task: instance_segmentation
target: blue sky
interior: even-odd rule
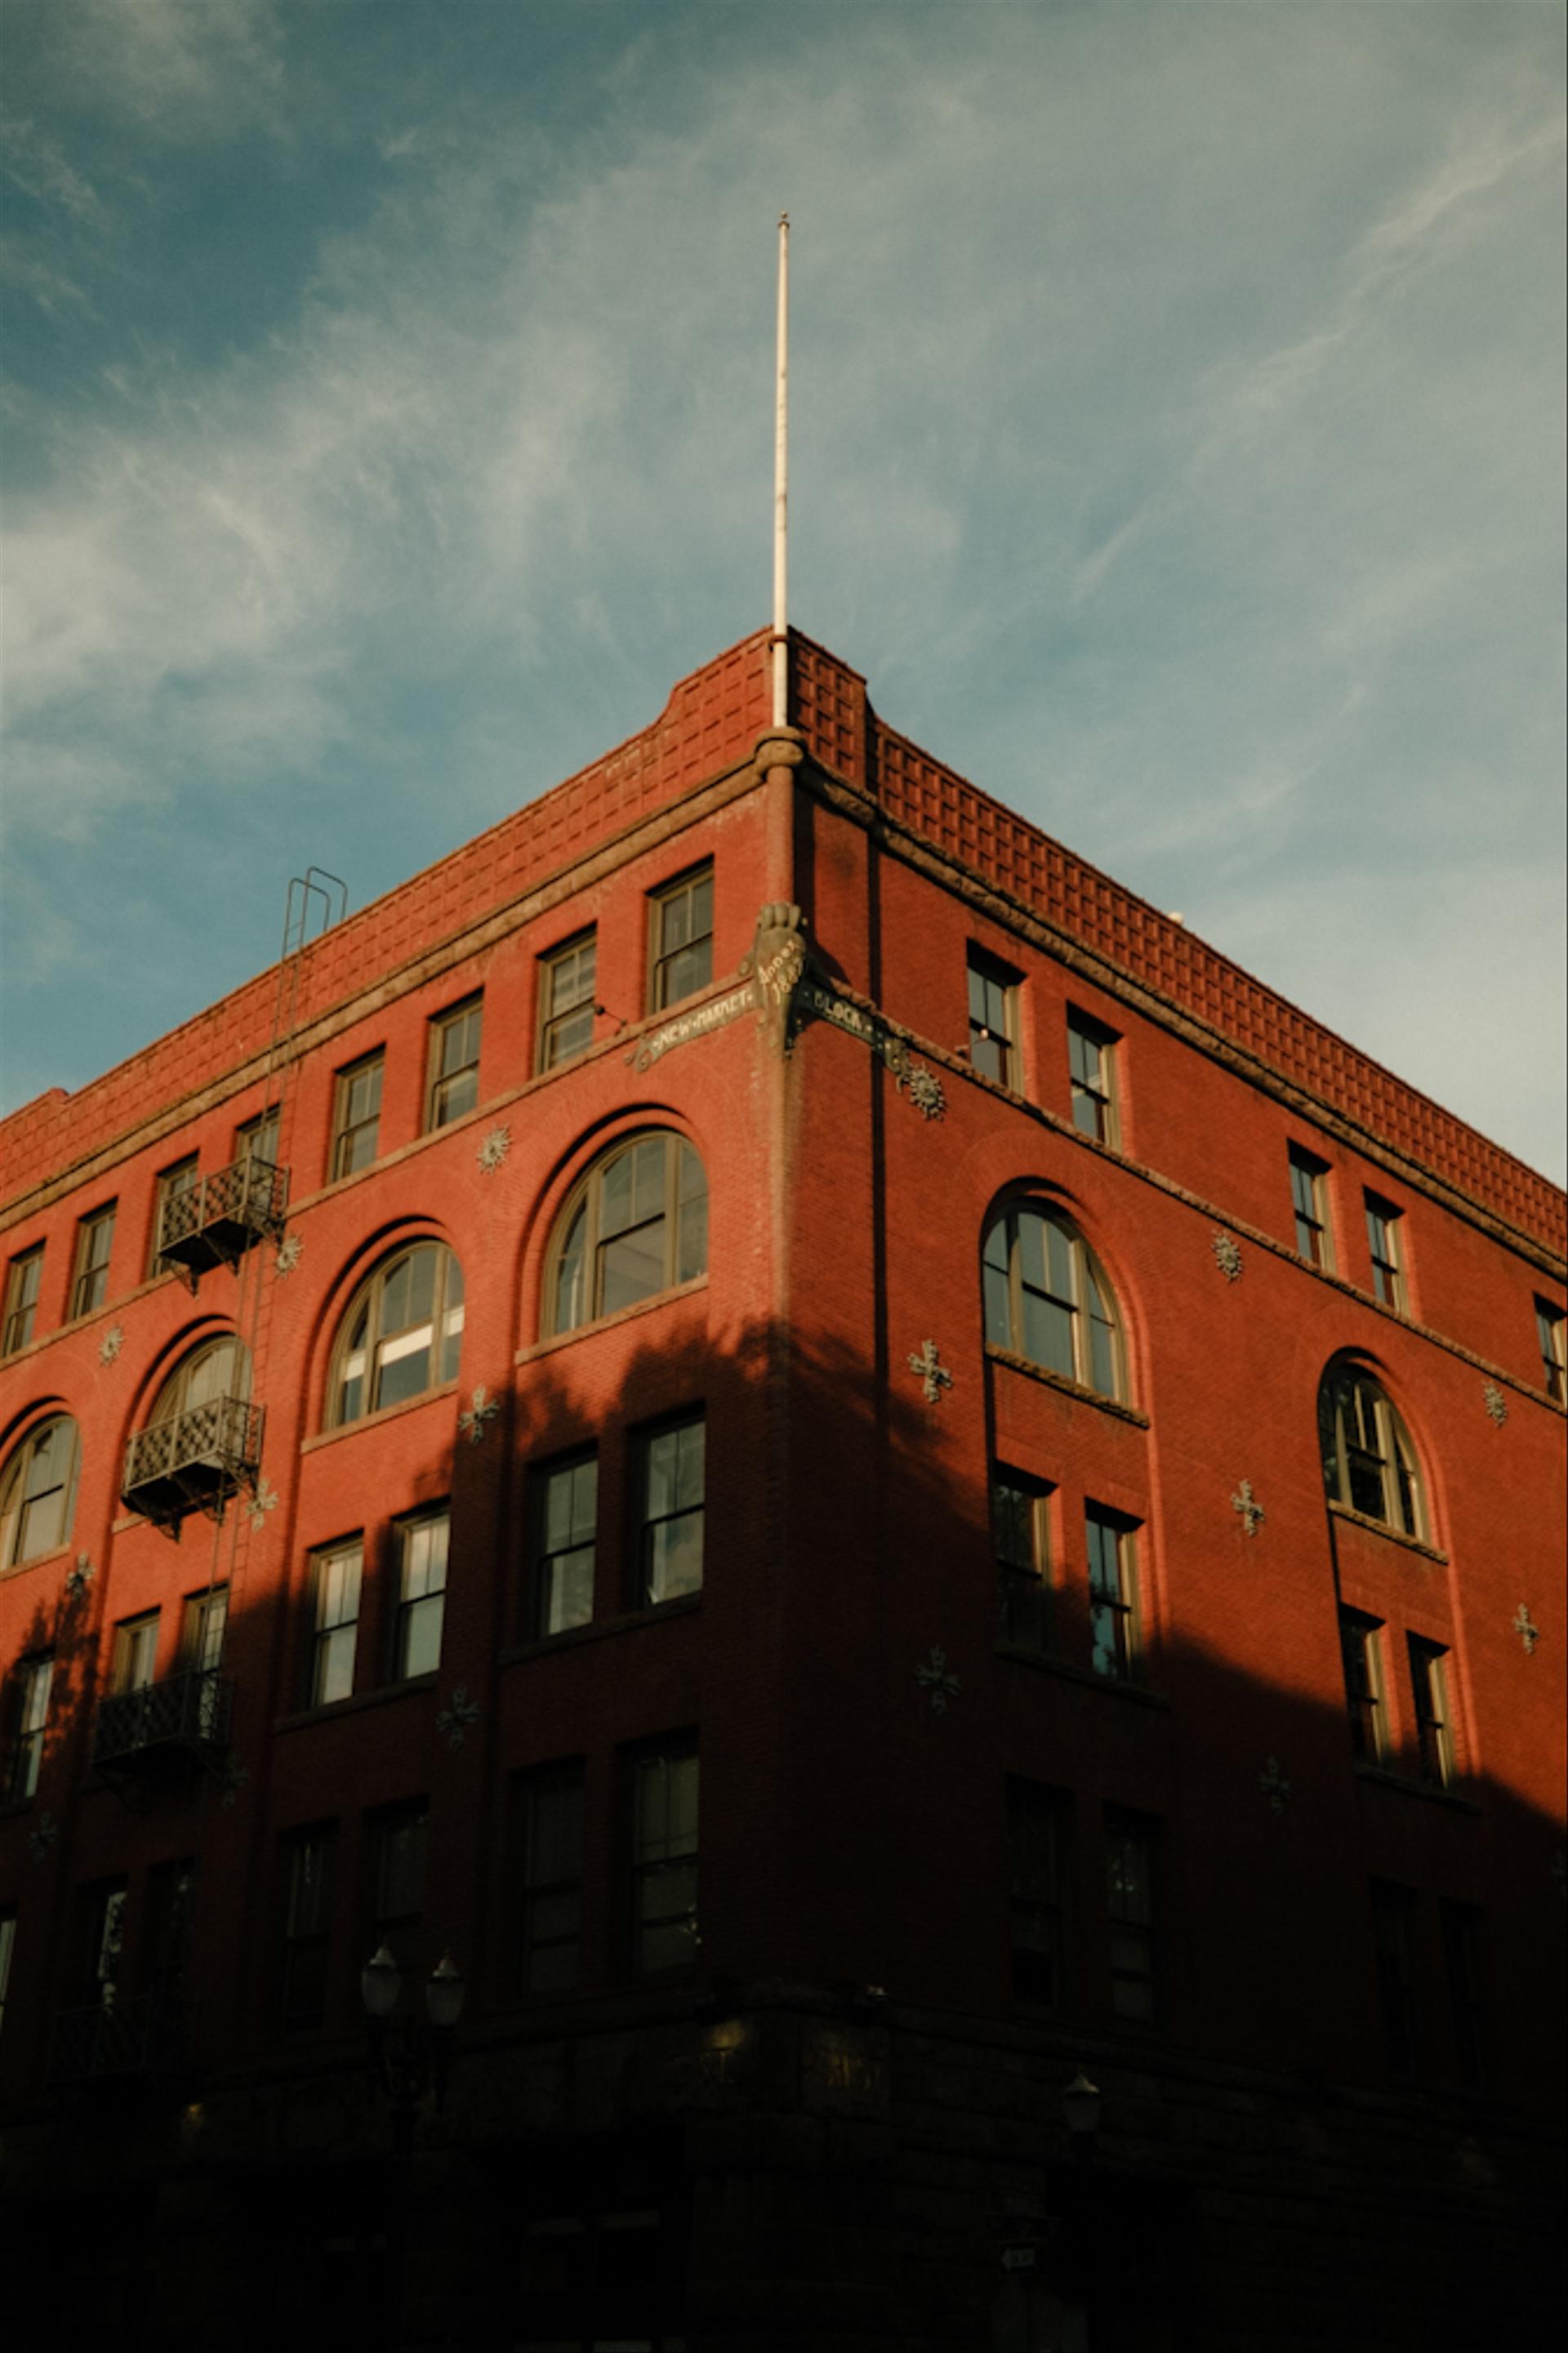
[[[671,682],[768,616],[773,224],[793,216],[792,618],[866,673],[882,715],[1539,1167],[1563,1175],[1563,18],[1556,5],[1096,0],[1084,6],[725,0],[688,6],[404,0],[6,0],[5,14],[5,1107],[90,1078],[272,959],[289,876],[311,861],[343,874],[359,906],[655,717]]]

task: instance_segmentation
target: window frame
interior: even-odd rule
[[[595,1018],[597,1013],[596,925],[588,925],[538,957],[537,1009],[534,1069],[538,1075],[562,1067],[592,1047]],[[563,1006],[556,1003],[556,983],[567,965],[580,966],[585,950],[589,957],[586,988]],[[580,1021],[586,1011],[587,1031],[581,1043],[561,1047],[559,1034],[570,1023]]]
[[[201,1163],[199,1152],[188,1154],[157,1172],[154,1180],[152,1220],[146,1279],[153,1280],[176,1271],[173,1264],[164,1261],[159,1245],[164,1212],[169,1203],[194,1188],[200,1179]]]
[[[483,1029],[484,992],[481,988],[471,993],[427,1021],[426,1077],[423,1133],[435,1133],[468,1115],[479,1103],[479,1075]],[[445,1067],[448,1041],[455,1039],[465,1052],[471,1043],[471,1055],[449,1070]],[[452,1092],[461,1092],[465,1082],[471,1082],[471,1092],[452,1108]]]
[[[7,1698],[7,1730],[5,1804],[16,1807],[29,1802],[37,1793],[46,1742],[56,1658],[51,1647],[24,1655],[13,1670]]]
[[[986,1344],[1090,1396],[1122,1404],[1129,1402],[1130,1356],[1117,1295],[1094,1252],[1072,1219],[1051,1201],[1034,1195],[1022,1195],[1003,1202],[989,1217],[983,1234],[981,1258],[984,1331]],[[1025,1281],[1022,1221],[1030,1217],[1059,1236],[1068,1251],[1071,1297]],[[1069,1374],[1027,1348],[1028,1299],[1043,1300],[1047,1307],[1070,1318],[1068,1332],[1073,1367]],[[1104,1331],[1111,1385],[1101,1387],[1095,1360],[1097,1326]],[[999,1293],[991,1276],[1004,1277],[1006,1301],[1006,1340],[997,1337]],[[1054,1280],[1049,1233],[1041,1235],[1040,1254],[1045,1286]],[[993,1256],[993,1240],[999,1230],[1005,1235],[1002,1265]]]
[[[1382,1304],[1402,1316],[1409,1312],[1409,1291],[1403,1240],[1398,1230],[1404,1219],[1404,1211],[1370,1188],[1363,1188],[1373,1294]]]
[[[1447,1663],[1450,1647],[1409,1631],[1406,1640],[1413,1703],[1413,1722],[1418,1776],[1431,1788],[1451,1789],[1457,1776],[1457,1754],[1452,1711],[1453,1696]]]
[[[1337,1614],[1342,1674],[1353,1761],[1376,1767],[1385,1767],[1390,1749],[1385,1675],[1383,1650],[1384,1622],[1362,1611],[1341,1604]]]
[[[523,1640],[546,1640],[593,1622],[596,1601],[599,1484],[598,1448],[591,1443],[531,1466],[529,1476],[531,1528]],[[562,1617],[560,1622],[552,1624],[557,1591],[553,1573],[554,1565],[574,1563],[587,1552],[587,1609],[585,1614]],[[570,1480],[568,1544],[552,1546],[550,1520],[552,1485],[557,1480]],[[585,1536],[579,1531],[577,1484],[578,1473],[592,1470],[592,1519]]]
[[[1296,1254],[1303,1262],[1331,1273],[1335,1264],[1329,1187],[1331,1166],[1293,1141],[1288,1146]]]
[[[9,1357],[29,1345],[34,1336],[46,1245],[42,1240],[10,1257],[7,1267],[3,1325],[0,1329],[0,1357]]]
[[[79,1425],[69,1413],[58,1412],[44,1415],[22,1432],[0,1468],[0,1574],[21,1568],[65,1547],[70,1542],[79,1477],[81,1451]],[[69,1430],[68,1452],[60,1480],[31,1495],[26,1492],[29,1474],[46,1437],[58,1429]],[[23,1550],[29,1512],[49,1495],[61,1495],[57,1525],[47,1541]]]
[[[1013,2000],[1058,2013],[1068,2008],[1072,1871],[1072,1802],[1069,1792],[1010,1775],[1005,1787],[1011,1984]],[[1040,1881],[1029,1880],[1026,1867],[1032,1859],[1031,1850],[1047,1853],[1047,1867]],[[1044,1935],[1020,1933],[1031,1923],[1043,1926]]]
[[[991,1545],[997,1590],[997,1642],[1038,1657],[1051,1654],[1054,1606],[1050,1520],[1052,1484],[994,1460],[992,1464],[989,1494]],[[1016,1500],[1004,1504],[1004,1495]]]
[[[379,1156],[379,1124],[384,1090],[386,1049],[381,1045],[335,1071],[327,1183],[338,1183],[374,1165]],[[374,1078],[374,1097],[370,1109],[354,1120],[349,1116],[353,1107],[353,1088],[359,1081]],[[369,1131],[369,1150],[361,1157],[358,1139]]]
[[[1485,1931],[1487,1915],[1481,1906],[1458,1900],[1439,1898],[1439,1915],[1452,2029],[1459,2076],[1468,2090],[1480,2092],[1485,2086],[1487,2073]]]
[[[449,1581],[451,1523],[450,1503],[443,1500],[400,1517],[392,1524],[396,1552],[397,1587],[391,1633],[390,1681],[396,1684],[438,1672],[443,1644],[446,1599]],[[410,1594],[411,1549],[420,1536],[439,1528],[444,1532],[439,1546],[439,1584],[426,1582],[417,1593]],[[410,1665],[413,1630],[433,1619],[435,1656],[426,1665]]]
[[[514,1782],[517,1867],[516,1959],[514,1980],[519,1996],[531,2000],[574,1992],[583,1983],[583,1917],[585,1875],[584,1806],[586,1776],[584,1761],[579,1757],[530,1769]],[[552,1848],[548,1860],[574,1862],[574,1868],[548,1875],[535,1868],[540,1860],[539,1801],[564,1795],[575,1799],[574,1835],[563,1842],[574,1852],[565,1857]],[[575,1912],[575,1924],[569,1933],[542,1937],[534,1935],[535,1914],[547,1905],[564,1906],[567,1919]],[[573,1954],[568,1973],[542,1982],[532,1976],[535,1955],[569,1950]]]
[[[283,2033],[317,2031],[324,2022],[329,2000],[339,1825],[335,1820],[300,1826],[282,1834],[279,1841],[280,1959],[279,1991],[279,2024]],[[308,2005],[298,2005],[289,2000],[300,1968],[300,1955],[307,1956],[307,1971],[313,1998]],[[301,1886],[300,1864],[305,1863],[317,1874],[315,1889]],[[308,1908],[300,1900],[309,1895]]]
[[[114,1698],[153,1689],[158,1680],[159,1655],[162,1642],[162,1609],[139,1611],[114,1622],[107,1694]]]
[[[95,1313],[107,1300],[109,1275],[118,1203],[114,1198],[78,1220],[73,1269],[69,1321]]]
[[[420,1797],[374,1810],[367,1819],[365,1898],[366,1902],[368,1957],[386,1947],[405,1976],[418,1971],[428,1873],[429,1799]],[[417,1860],[414,1888],[400,1888],[395,1884],[395,1840],[413,1833]],[[396,1909],[392,1898],[414,1893],[417,1900]]]
[[[715,862],[710,856],[648,892],[648,965],[647,1000],[648,1015],[657,1015],[684,1002],[711,985],[714,955]],[[692,931],[686,940],[670,948],[664,936],[669,911],[684,902],[693,901],[705,884],[708,893],[706,931]],[[679,959],[691,954],[707,942],[707,969],[700,978],[675,992],[671,986],[672,971]]]
[[[328,1366],[323,1430],[350,1428],[384,1411],[433,1394],[457,1381],[466,1320],[466,1286],[461,1263],[449,1245],[437,1237],[424,1233],[394,1247],[376,1261],[353,1291],[338,1321]],[[388,1287],[402,1266],[426,1249],[437,1254],[428,1318],[384,1331],[384,1302]],[[419,1388],[383,1403],[379,1394],[387,1366],[416,1352],[408,1345],[384,1358],[383,1352],[389,1345],[427,1329],[426,1366],[432,1377]],[[345,1394],[352,1377],[361,1382],[361,1402],[353,1412],[344,1410]],[[363,1340],[356,1348],[353,1335],[362,1312],[365,1317]],[[353,1377],[347,1368],[355,1355],[362,1359],[362,1372]],[[456,1350],[451,1371],[445,1368],[447,1349]],[[453,1271],[458,1283],[456,1299],[451,1298]]]
[[[1538,1341],[1544,1377],[1542,1386],[1548,1397],[1560,1405],[1568,1402],[1568,1313],[1538,1293],[1534,1299]]]
[[[638,1983],[663,1982],[689,1976],[696,1966],[700,1942],[700,1751],[696,1736],[683,1734],[641,1746],[627,1755],[627,1941],[628,1974]],[[689,1764],[693,1767],[692,1827],[689,1845],[669,1849],[667,1841],[679,1831],[666,1831],[662,1839],[646,1840],[643,1807],[644,1774],[661,1766],[667,1774],[662,1815],[668,1824],[672,1810],[668,1800],[670,1769]],[[647,1936],[678,1930],[681,1922],[689,1923],[690,1952],[685,1958],[651,1967],[646,1958]],[[644,1905],[644,1893],[657,1886],[663,1873],[673,1883],[688,1871],[690,1875],[690,1900],[672,1910],[649,1911]],[[658,1854],[649,1851],[654,1844],[666,1844],[667,1851]]]
[[[311,1549],[308,1556],[310,1626],[303,1704],[309,1710],[335,1705],[353,1695],[357,1680],[358,1642],[363,1603],[365,1547],[363,1532],[357,1532]],[[352,1612],[331,1599],[331,1571],[352,1559]],[[340,1689],[327,1689],[328,1684],[340,1680],[342,1671],[333,1666],[347,1650],[346,1681]],[[346,1645],[336,1642],[340,1635],[348,1635]],[[338,1613],[328,1617],[329,1608]]]
[[[973,1071],[1012,1092],[1022,1092],[1021,1050],[1019,1033],[1020,992],[1023,976],[1018,970],[972,940],[966,950],[967,1057]],[[985,1054],[994,1052],[1000,1068],[994,1071],[987,1068],[984,1057],[975,1050],[979,1039]],[[999,1025],[991,1020],[993,991]]]
[[[1325,1489],[1330,1501],[1367,1522],[1419,1543],[1429,1541],[1426,1485],[1418,1455],[1403,1420],[1375,1374],[1357,1359],[1340,1357],[1330,1362],[1320,1384],[1318,1412]],[[1357,1500],[1357,1468],[1363,1482],[1376,1478],[1382,1508]],[[1370,1439],[1364,1401],[1355,1407],[1356,1435],[1353,1444],[1347,1431],[1347,1398],[1352,1395],[1359,1400],[1371,1400]]]
[[[1143,1651],[1138,1538],[1142,1525],[1113,1508],[1086,1497],[1084,1510],[1085,1548],[1091,1672],[1110,1683],[1134,1683],[1141,1680]],[[1105,1581],[1107,1559],[1114,1570],[1114,1584]],[[1101,1639],[1107,1626],[1110,1638],[1108,1643]]]
[[[1069,1003],[1066,1011],[1071,1117],[1075,1130],[1112,1149],[1119,1147],[1121,1131],[1118,1063],[1121,1037],[1100,1019]],[[1092,1050],[1098,1063],[1098,1082],[1086,1071],[1079,1070],[1080,1046]],[[1080,1113],[1086,1104],[1090,1107],[1087,1123]]]
[[[1415,2074],[1420,2047],[1419,1928],[1417,1892],[1400,1883],[1374,1878],[1370,1883],[1375,1966],[1388,2072],[1405,2080]]]
[[[654,1609],[697,1595],[702,1591],[705,1569],[707,1489],[706,1405],[699,1405],[663,1418],[636,1431],[632,1451],[636,1481],[636,1550],[633,1589],[628,1599],[632,1609]],[[698,1433],[700,1493],[695,1503],[676,1501],[670,1509],[657,1514],[651,1509],[654,1472],[653,1450],[668,1438],[676,1440],[674,1476],[678,1499],[688,1457],[683,1440],[693,1431]],[[697,1525],[697,1572],[695,1579],[661,1592],[654,1589],[658,1569],[658,1531],[695,1519]]]
[[[247,1401],[250,1394],[251,1367],[248,1349],[239,1335],[229,1330],[214,1333],[186,1350],[175,1362],[159,1386],[142,1428],[149,1429],[178,1420],[185,1414],[225,1397]],[[192,1406],[189,1395],[198,1374],[226,1349],[229,1352],[231,1385],[213,1391]]]
[[[612,1315],[628,1312],[705,1278],[708,1272],[710,1191],[706,1168],[695,1144],[678,1128],[645,1126],[618,1138],[595,1156],[571,1189],[554,1220],[544,1261],[542,1307],[542,1338],[559,1338],[588,1328]],[[664,1145],[663,1205],[656,1219],[645,1219],[605,1235],[603,1208],[605,1177],[621,1158],[656,1138]],[[662,1279],[658,1287],[608,1310],[603,1305],[606,1249],[658,1221],[663,1221]],[[562,1297],[568,1250],[579,1215],[584,1220],[574,1285],[583,1303],[582,1312],[570,1321],[563,1318]],[[688,1219],[700,1201],[701,1263],[694,1271],[681,1273]],[[700,1190],[687,1199],[682,1186],[688,1154],[700,1178]]]
[[[227,1582],[217,1582],[184,1597],[180,1641],[181,1671],[195,1673],[216,1672],[221,1664],[227,1628],[229,1588]]]
[[[265,1106],[261,1111],[237,1125],[232,1139],[232,1157],[237,1164],[257,1158],[270,1166],[279,1166],[282,1106],[280,1101]],[[261,1143],[264,1136],[268,1138],[268,1149],[261,1150]]]
[[[1158,2022],[1162,2006],[1159,1959],[1160,1898],[1159,1894],[1160,1825],[1153,1818],[1109,1807],[1103,1814],[1106,1883],[1107,1956],[1111,2013],[1122,2024],[1151,2029]],[[1125,1868],[1125,1856],[1135,1850],[1139,1856],[1139,1871],[1130,1882]],[[1123,1999],[1122,1987],[1142,1988],[1143,2001]],[[1142,1956],[1142,1967],[1130,1959],[1134,1950]]]

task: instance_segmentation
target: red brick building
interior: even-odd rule
[[[295,891],[284,962],[115,1071],[6,1122],[0,1445],[0,1659],[6,1706],[0,1841],[0,2165],[36,2318],[159,2349],[234,2341],[509,2348],[1531,2346],[1556,2340],[1542,2235],[1561,2148],[1563,1200],[1548,1184],[882,724],[854,671],[793,637],[790,729],[771,730],[764,633],[682,682],[650,729],[372,907],[338,922],[324,877]],[[419,1983],[449,1953],[466,1989],[450,2035],[423,2030]],[[374,1953],[399,2010],[373,2038],[360,1974]]]

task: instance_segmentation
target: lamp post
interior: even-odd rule
[[[448,1955],[444,1955],[425,1985],[425,2017],[412,2011],[397,2016],[404,1975],[384,1942],[361,1970],[361,1992],[368,2027],[371,2080],[391,2106],[398,2154],[411,2154],[417,2112],[427,2093],[433,2093],[437,2110],[444,2105],[452,2040],[462,2011],[467,1984]]]

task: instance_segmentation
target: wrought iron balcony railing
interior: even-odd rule
[[[220,1517],[225,1504],[242,1489],[254,1490],[260,1452],[262,1409],[238,1396],[213,1398],[165,1421],[156,1422],[133,1436],[128,1446],[121,1494],[127,1507],[177,1535],[180,1522],[195,1509]]]
[[[246,1250],[263,1238],[282,1232],[288,1193],[288,1171],[252,1154],[202,1177],[164,1202],[160,1218],[158,1243],[159,1260],[181,1268],[194,1291],[201,1274],[219,1265],[236,1266]]]
[[[56,2085],[86,2083],[105,2078],[151,2074],[178,2063],[186,2046],[186,2004],[177,1990],[165,1989],[123,2000],[112,1999],[56,2011],[49,2057],[49,2081]]]
[[[120,1775],[191,1757],[203,1761],[227,1745],[233,1683],[215,1668],[190,1671],[134,1690],[110,1695],[100,1703],[95,1723],[92,1756],[94,1767]]]

